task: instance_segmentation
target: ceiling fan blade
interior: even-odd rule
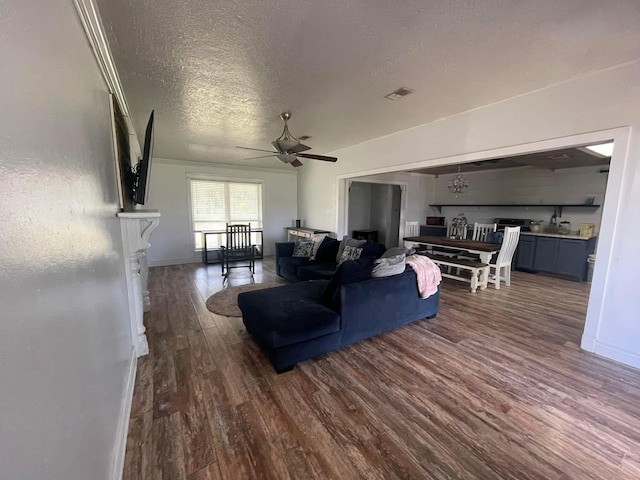
[[[249,150],[255,151],[266,152],[274,154],[278,153],[270,150],[258,149],[247,147],[236,146],[236,148],[244,149]]]
[[[290,152],[294,153],[298,153],[306,151],[311,149],[312,148],[303,144],[300,143],[298,144],[289,150]]]
[[[256,159],[271,157],[274,157],[278,155],[277,153],[273,153],[275,154],[260,156],[244,158],[243,160]]]
[[[296,155],[299,156],[303,158],[306,158],[320,160],[332,162],[336,162],[337,158],[336,157],[332,157],[319,155],[309,154],[300,153]]]
[[[295,161],[290,162],[290,165],[294,167],[299,167],[303,165],[298,159],[293,160]]]

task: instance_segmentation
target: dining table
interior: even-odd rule
[[[417,236],[413,237],[403,237],[405,247],[413,247],[420,245],[445,248],[478,255],[481,262],[485,264],[489,263],[493,255],[500,251],[501,245],[497,244],[465,239],[456,239],[444,237],[432,236]]]

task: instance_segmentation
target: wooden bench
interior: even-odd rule
[[[470,283],[472,293],[475,293],[478,287],[482,290],[486,289],[488,284],[489,272],[489,265],[473,260],[453,258],[439,255],[430,254],[426,256],[439,266],[454,267],[458,272],[461,270],[469,271],[472,277],[468,278],[459,275],[445,272],[441,272],[443,277]]]

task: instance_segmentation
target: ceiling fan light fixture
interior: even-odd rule
[[[289,151],[299,144],[300,142],[296,140],[279,138],[276,141],[280,150],[283,151]]]
[[[298,157],[329,162],[336,162],[338,157],[333,157],[322,155],[304,153],[312,148],[303,144],[289,132],[287,122],[291,117],[290,112],[284,112],[279,116],[284,122],[284,128],[282,134],[271,143],[275,151],[239,146],[236,148],[267,153],[270,155],[263,155],[259,157],[251,157],[251,159],[256,158],[276,157],[281,161],[293,167],[301,167],[303,164]],[[308,135],[303,138],[310,138]]]
[[[284,126],[282,134],[277,138],[275,142],[279,147],[280,150],[286,152],[292,149],[300,143],[300,140],[293,136],[289,131],[287,122],[291,117],[291,112],[282,112],[280,117],[284,122]]]
[[[285,163],[290,163],[296,159],[295,155],[284,154],[280,154],[275,156],[280,160]]]

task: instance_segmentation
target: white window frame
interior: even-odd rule
[[[225,177],[213,175],[186,173],[187,202],[189,222],[189,232],[188,232],[192,246],[194,252],[202,252],[203,248],[197,248],[196,245],[192,204],[191,185],[192,180],[217,182],[232,183],[258,184],[260,185],[261,199],[261,221],[264,229],[264,208],[265,192],[264,179],[249,178],[241,177]]]

